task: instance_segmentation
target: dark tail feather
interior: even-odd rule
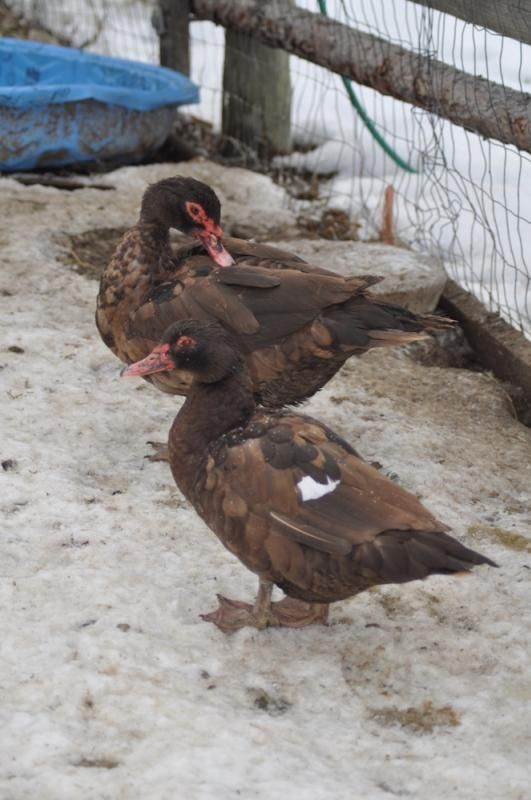
[[[435,314],[415,314],[415,319],[413,324],[422,326],[422,329],[430,334],[438,331],[451,329],[455,327],[456,321],[448,317]]]
[[[348,302],[328,309],[323,317],[323,322],[334,338],[335,344],[366,349],[373,347],[393,346],[426,339],[430,333],[452,327],[455,323],[448,318],[431,314],[417,314],[395,304],[385,303],[363,295],[351,298]]]
[[[416,313],[395,304],[380,302],[371,296],[371,303],[373,309],[377,308],[384,314],[386,318],[391,324],[386,325],[386,328],[395,327],[399,330],[410,332],[425,332],[429,333],[441,330],[445,330],[451,328],[455,325],[455,321],[447,317],[435,314],[425,313]]]
[[[386,582],[400,583],[425,578],[431,574],[450,574],[469,570],[473,567],[484,564],[497,567],[497,564],[487,557],[465,546],[449,535],[442,532],[410,531],[393,530],[380,534],[372,545],[378,547],[382,558],[381,573],[380,577]]]
[[[439,572],[451,572],[458,571],[463,569],[468,570],[473,566],[486,564],[495,567],[499,566],[496,563],[487,557],[467,547],[446,533],[419,532],[413,539],[423,545],[423,546],[438,550],[447,560],[446,564],[444,563],[436,570]]]

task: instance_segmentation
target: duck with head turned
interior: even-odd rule
[[[327,620],[329,604],[352,596],[374,585],[407,582],[437,573],[448,574],[469,570],[474,565],[494,563],[488,558],[460,544],[417,499],[366,463],[351,446],[318,420],[287,411],[261,409],[256,406],[251,378],[236,342],[215,322],[188,320],[171,325],[160,344],[145,359],[124,369],[125,376],[146,376],[161,370],[186,372],[192,376],[192,387],[172,426],[169,437],[170,465],[178,487],[223,544],[259,577],[259,589],[255,605],[220,597],[218,609],[203,617],[228,632],[249,624],[261,628],[274,624],[298,627]],[[273,584],[281,588],[288,597],[278,603],[270,601]]]
[[[398,306],[378,300],[366,290],[381,278],[371,276],[346,278],[328,270],[307,264],[294,254],[237,239],[224,238],[220,223],[220,203],[212,188],[191,178],[175,177],[150,185],[143,196],[139,221],[126,234],[102,275],[97,304],[96,322],[103,340],[124,363],[133,363],[149,354],[171,322],[191,318],[217,321],[237,339],[248,366],[256,399],[274,407],[301,402],[322,387],[351,355],[359,355],[374,347],[398,345],[426,338],[427,331],[448,326],[449,320],[431,315],[419,315]],[[147,377],[155,386],[168,393],[186,394],[191,384],[188,375],[165,371]],[[170,244],[169,231],[172,226],[193,237],[190,242],[174,251]]]
[[[141,220],[153,230],[157,229],[161,240],[164,240],[170,228],[174,228],[192,236],[200,242],[211,257],[220,267],[232,266],[234,260],[224,247],[222,243],[223,232],[219,224],[221,211],[219,199],[213,190],[205,184],[193,178],[178,178],[163,180],[148,187],[143,196],[141,214]]]

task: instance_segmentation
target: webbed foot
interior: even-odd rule
[[[266,604],[258,602],[253,605],[243,602],[230,599],[218,594],[219,607],[206,615],[201,615],[203,620],[213,623],[225,633],[233,632],[243,627],[250,626],[262,630],[268,627],[284,627],[299,628],[314,624],[327,624],[329,604],[308,603],[287,597],[280,601]]]

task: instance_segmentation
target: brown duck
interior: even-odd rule
[[[359,355],[374,347],[391,346],[426,338],[426,331],[448,326],[449,321],[430,315],[418,315],[396,305],[383,302],[368,293],[366,288],[382,279],[374,277],[347,278],[306,263],[293,254],[270,247],[232,238],[223,239],[231,254],[223,247],[219,200],[211,188],[194,179],[177,177],[152,184],[143,195],[139,222],[127,232],[102,276],[97,305],[96,322],[103,340],[124,363],[132,363],[148,355],[172,322],[189,318],[215,320],[236,337],[246,359],[256,399],[273,407],[300,402],[321,388],[351,355]],[[161,390],[185,395],[191,383],[188,375],[164,371],[148,378]],[[174,251],[170,245],[169,230],[172,226],[196,239]]]
[[[317,420],[287,411],[257,409],[249,372],[231,337],[217,323],[189,320],[171,325],[160,345],[145,359],[124,369],[124,376],[149,376],[160,370],[182,370],[193,377],[191,389],[172,426],[169,437],[170,464],[176,484],[221,542],[260,578],[259,592],[254,606],[220,597],[220,608],[204,617],[227,632],[248,624],[261,628],[270,625],[300,626],[326,620],[330,603],[350,597],[376,584],[407,582],[434,574],[467,571],[474,565],[495,563],[456,541],[418,500],[367,464],[350,445]],[[278,585],[288,597],[278,603],[271,603],[272,585]]]

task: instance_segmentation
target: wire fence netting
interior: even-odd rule
[[[400,243],[442,259],[449,274],[492,309],[497,310],[513,325],[531,336],[531,271],[526,263],[526,254],[531,251],[531,155],[512,146],[478,136],[439,117],[435,106],[427,112],[365,87],[353,86],[358,100],[384,140],[413,171],[407,171],[386,154],[355,109],[339,76],[291,55],[290,59],[292,152],[273,160],[276,178],[300,173],[319,186],[313,202],[346,211],[356,223],[358,237],[369,240],[380,237],[385,189],[394,188],[394,235]],[[328,14],[357,32],[369,32],[382,39],[382,55],[392,43],[508,88],[528,93],[531,82],[531,47],[407,0],[328,0]],[[53,39],[99,53],[157,63],[159,51],[155,0],[1,0],[2,35],[25,35]],[[201,105],[189,108],[189,112],[220,127],[223,103],[224,30],[207,22],[194,21],[191,26],[191,72],[202,93]],[[297,5],[318,13],[318,3],[313,0],[298,0]],[[252,48],[242,55],[251,61],[257,57]],[[493,103],[492,113],[502,115],[504,110]]]

